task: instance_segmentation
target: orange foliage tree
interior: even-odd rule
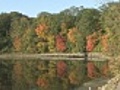
[[[77,41],[76,34],[78,34],[79,33],[77,29],[75,27],[71,29],[70,28],[68,33],[67,36],[70,41],[70,42],[75,43]]]
[[[39,38],[40,37],[45,38],[46,33],[47,35],[48,30],[48,26],[47,25],[43,23],[44,24],[40,24],[35,30],[35,31]]]
[[[37,52],[43,53],[49,50],[46,49],[48,48],[47,41],[48,43],[47,37],[48,39],[48,31],[49,29],[47,25],[43,23],[41,23],[35,30],[36,34],[38,37],[38,41],[36,47],[37,45]]]
[[[93,50],[95,47],[96,43],[98,39],[97,33],[95,31],[93,34],[86,37],[87,41],[86,46],[87,51],[89,51],[89,52],[93,51]]]

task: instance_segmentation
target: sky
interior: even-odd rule
[[[72,6],[80,7],[81,6],[92,8],[96,8],[102,5],[101,4],[102,2],[103,4],[105,0],[0,0],[0,13],[6,13],[4,12],[8,13],[12,11],[16,11],[26,15],[30,17],[36,17],[40,12],[44,12],[44,11],[52,13],[58,13],[63,10]],[[114,0],[116,1],[118,0]]]

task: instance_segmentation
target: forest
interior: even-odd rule
[[[97,9],[93,8],[86,8],[82,6],[78,7],[73,6],[58,13],[41,12],[35,17],[30,17],[18,12],[2,13],[0,15],[0,54],[16,53],[19,54],[30,54],[53,53],[70,53],[99,52],[114,57],[118,56],[120,51],[120,2],[112,2],[103,5]],[[32,90],[27,88],[29,87],[37,85],[39,89],[34,90],[73,90],[73,89],[68,88],[80,85],[83,79],[86,78],[84,71],[83,70],[86,66],[88,70],[87,79],[93,79],[93,77],[100,77],[100,75],[96,75],[96,73],[90,74],[92,72],[96,71],[95,63],[88,62],[85,67],[83,62],[67,61],[62,60],[56,61],[49,60],[51,61],[42,61],[38,60],[34,61],[25,60],[21,61],[17,61],[13,60],[12,62],[8,61],[2,61],[1,59],[0,66],[0,80],[0,89],[1,85],[5,84],[9,85],[13,84],[12,89],[9,88],[9,90]],[[100,67],[102,74],[108,69],[107,65],[103,63]],[[50,89],[50,86],[58,86],[62,88],[55,87]],[[4,90],[8,90],[8,89],[2,89]],[[5,81],[10,80],[12,81]]]
[[[32,18],[22,14],[18,12],[2,13],[0,15],[0,53],[9,53],[13,52],[18,53],[48,53],[59,52],[63,52],[67,53],[68,52],[72,53],[79,52],[86,52],[84,51],[91,52],[111,52],[111,54],[116,54],[118,53],[120,48],[118,47],[120,42],[118,42],[120,37],[119,33],[120,23],[120,3],[118,2],[110,3],[103,5],[98,9],[91,8],[77,7],[73,6],[60,12],[61,13],[53,13],[53,14],[46,12],[42,12],[36,17]]]

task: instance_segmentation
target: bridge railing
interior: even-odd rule
[[[29,59],[29,60],[33,59],[48,60],[52,59],[53,60],[60,60],[58,59],[67,60],[84,60],[85,56],[85,54],[83,53],[46,53],[44,54],[4,54],[0,55],[0,59],[7,60],[13,59],[17,60],[24,59]],[[105,60],[109,60],[110,58],[106,56],[101,53],[86,53],[88,54],[87,57],[88,61],[95,60],[96,60],[96,59],[101,61]]]

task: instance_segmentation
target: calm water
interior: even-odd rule
[[[95,79],[96,78],[100,78],[104,76],[101,74],[102,66],[107,62],[91,62],[95,65],[95,69],[94,69],[98,74],[92,78],[88,77],[88,69],[87,64],[82,61],[67,61],[61,60],[57,61],[49,60],[51,61],[35,60],[0,60],[0,90],[76,90],[76,88],[79,88],[84,83]]]

